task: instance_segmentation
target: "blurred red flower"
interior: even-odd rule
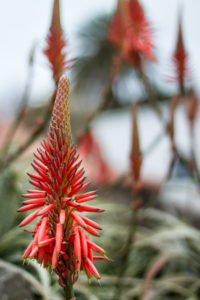
[[[118,0],[118,4],[117,9],[114,15],[111,20],[108,35],[108,40],[116,46],[119,51],[119,55],[124,59],[133,65],[137,67],[141,68],[141,58],[144,57],[149,60],[153,61],[155,58],[153,52],[152,31],[143,9],[141,5],[138,0]]]
[[[173,56],[173,60],[175,68],[176,76],[176,80],[177,80],[179,84],[179,88],[181,93],[184,93],[184,84],[185,80],[187,77],[188,73],[188,69],[187,65],[188,55],[185,49],[183,38],[182,27],[181,20],[179,20],[178,30],[178,34],[176,46],[175,51]]]
[[[78,138],[78,150],[84,161],[87,169],[87,173],[92,179],[92,181],[98,185],[102,185],[111,182],[116,178],[116,174],[115,173],[108,165],[103,157],[102,153],[101,148],[92,131],[88,131],[84,133],[79,133]]]

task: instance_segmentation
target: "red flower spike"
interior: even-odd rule
[[[31,230],[34,239],[24,253],[24,258],[32,258],[36,260],[45,267],[51,266],[59,277],[59,281],[62,286],[66,286],[66,280],[72,279],[73,283],[77,280],[80,269],[84,269],[88,277],[94,276],[100,278],[93,264],[93,250],[98,251],[100,253],[106,253],[103,249],[90,242],[89,237],[85,234],[85,230],[98,237],[99,233],[94,229],[102,229],[97,223],[85,217],[81,216],[81,211],[96,212],[101,212],[104,210],[91,206],[84,206],[78,202],[92,201],[96,196],[94,191],[84,191],[89,184],[84,182],[84,171],[75,148],[72,143],[71,134],[68,97],[69,91],[69,82],[66,76],[62,76],[59,82],[49,130],[48,137],[42,144],[40,148],[32,166],[38,175],[31,174],[33,181],[30,182],[39,189],[28,190],[28,193],[23,196],[29,200],[24,201],[22,207],[18,211],[32,209],[41,206],[21,222],[20,227],[29,223],[37,217],[39,217],[34,230]],[[89,263],[85,262],[90,259]]]
[[[181,18],[180,17],[178,28],[178,35],[176,47],[173,57],[174,67],[175,65],[176,78],[178,82],[180,92],[184,94],[184,86],[185,80],[188,74],[188,70],[187,65],[188,55],[185,49],[184,43],[183,40],[182,26],[181,22]]]
[[[58,81],[63,72],[70,67],[69,62],[70,64],[70,61],[66,62],[66,56],[65,51],[66,43],[63,36],[63,32],[61,27],[60,16],[60,4],[59,0],[54,0],[54,4],[53,9],[51,25],[49,31],[47,39],[47,46],[44,51],[44,53],[47,57],[51,67],[53,73],[53,77],[56,83],[58,83]]]
[[[116,11],[114,15],[111,20],[108,35],[108,39],[118,50],[119,54],[118,54],[117,65],[121,65],[120,64],[121,57],[126,60],[133,65],[141,69],[141,58],[142,56],[150,60],[155,60],[153,52],[152,31],[150,27],[149,23],[146,18],[144,11],[141,5],[138,0],[128,0],[126,1],[118,0],[118,6]]]

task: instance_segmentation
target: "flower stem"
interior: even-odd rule
[[[67,279],[66,285],[65,289],[64,287],[65,297],[66,297],[65,300],[76,300],[75,296],[74,298],[74,293],[72,281],[70,278],[68,281]]]
[[[122,261],[122,265],[120,271],[118,275],[118,279],[116,283],[114,296],[113,299],[120,299],[120,298],[122,291],[123,286],[122,285],[122,279],[124,276],[128,266],[131,249],[133,242],[137,229],[137,210],[133,210],[132,212],[130,226],[126,244],[123,252]]]
[[[7,155],[7,157],[3,160],[1,156],[0,160],[0,171],[2,172],[14,161],[29,147],[44,130],[49,121],[50,117],[50,114],[52,110],[52,106],[54,102],[55,99],[56,89],[53,93],[44,116],[43,122],[37,126],[33,132],[24,143],[17,148],[13,153]]]

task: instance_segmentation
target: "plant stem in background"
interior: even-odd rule
[[[134,238],[136,233],[137,227],[137,210],[135,210],[133,209],[129,226],[129,231],[126,244],[123,250],[123,253],[121,259],[121,264],[120,271],[118,274],[118,279],[115,285],[115,291],[114,295],[113,300],[120,299],[123,289],[123,282],[122,278],[123,278],[129,265],[129,259],[133,242],[134,242]]]
[[[130,165],[131,173],[133,181],[133,200],[131,210],[132,208],[131,221],[130,219],[129,231],[126,244],[123,253],[122,258],[122,263],[120,271],[118,275],[118,281],[116,287],[116,292],[113,299],[120,299],[121,294],[123,289],[122,280],[121,280],[124,276],[128,267],[129,261],[132,245],[134,243],[135,235],[137,230],[138,218],[138,211],[141,206],[143,202],[139,194],[141,189],[140,175],[142,164],[142,156],[140,148],[140,142],[138,126],[137,113],[137,103],[133,103],[132,116],[133,125],[132,136],[132,147],[130,155]]]
[[[33,76],[34,57],[35,51],[35,45],[34,45],[30,53],[28,68],[28,72],[27,79],[24,91],[20,105],[17,115],[12,124],[6,138],[1,154],[2,157],[4,157],[7,152],[8,152],[16,132],[19,126],[22,121],[26,111],[28,102],[30,96],[30,92],[32,84]]]
[[[104,88],[102,98],[103,98],[102,101],[97,109],[87,118],[87,122],[86,129],[87,131],[90,127],[90,125],[97,115],[102,112],[105,111],[114,104],[113,88],[113,84],[116,82],[118,75],[120,71],[120,63],[119,58],[117,64],[116,61],[116,57],[113,58],[113,62],[111,65],[109,77],[109,79],[106,87]]]
[[[37,125],[35,129],[28,139],[26,140],[24,144],[20,145],[15,151],[14,153],[10,154],[2,160],[0,162],[0,171],[3,171],[10,166],[10,164],[14,162],[19,156],[23,154],[26,149],[35,141],[40,134],[42,134],[46,127],[48,123],[49,122],[53,104],[55,99],[56,91],[55,89],[48,106],[43,120],[41,124]]]

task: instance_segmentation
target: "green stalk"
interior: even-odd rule
[[[65,297],[66,297],[65,300],[76,300],[75,296],[74,298],[74,293],[72,281],[70,278],[68,281],[67,279],[66,285],[65,289],[64,287]]]

